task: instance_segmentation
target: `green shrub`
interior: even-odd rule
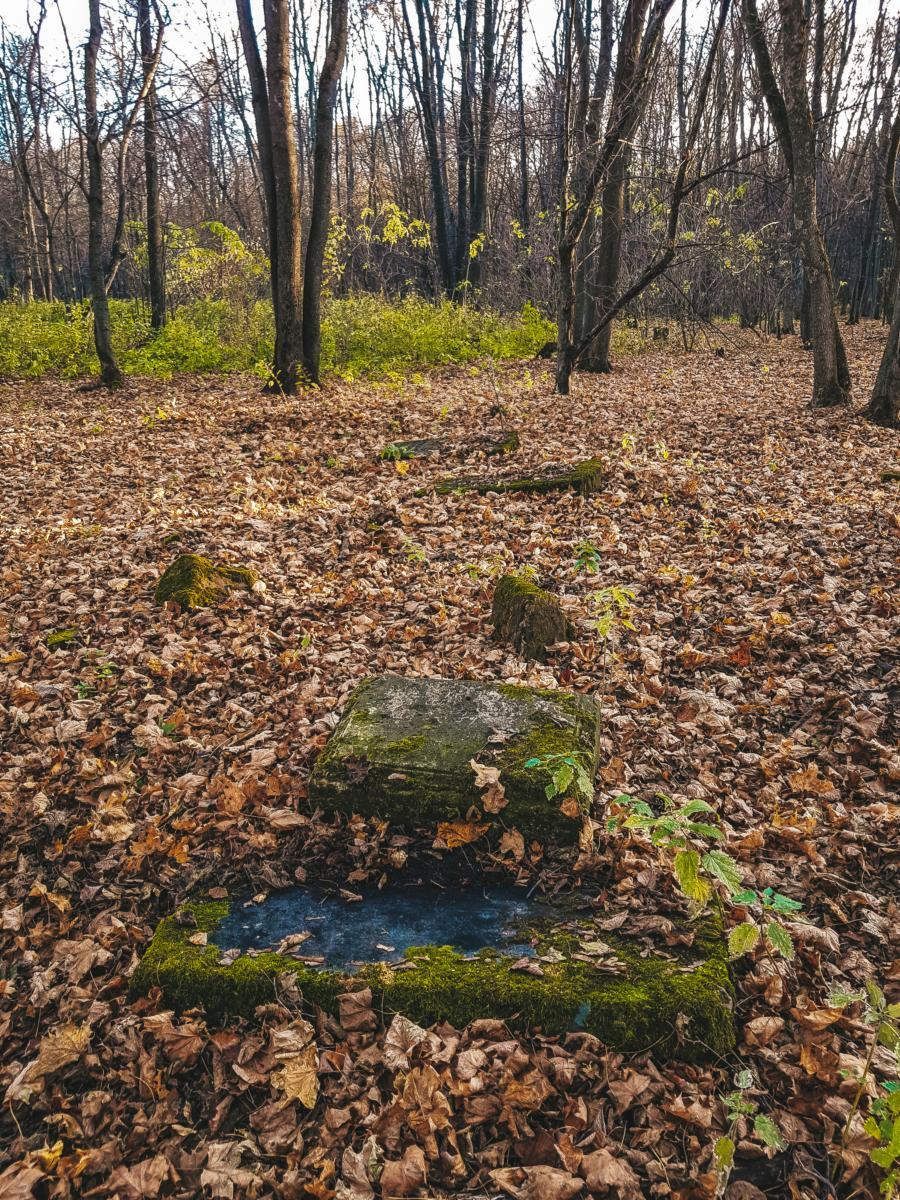
[[[491,358],[504,359],[531,356],[552,334],[552,326],[529,304],[519,316],[509,316],[415,298],[394,302],[370,294],[327,302],[323,330],[323,368],[348,380],[364,376],[390,378],[405,375],[416,368]],[[188,372],[262,371],[273,351],[274,331],[271,305],[266,300],[236,304],[224,299],[201,299],[180,306],[159,335],[151,334],[148,311],[140,301],[111,301],[114,348],[126,373],[162,377]],[[91,306],[86,302],[71,304],[36,302],[24,304],[0,303],[0,375],[37,377],[49,375],[71,378],[96,373],[98,366],[93,347]]]

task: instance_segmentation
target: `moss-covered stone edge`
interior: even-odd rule
[[[252,1015],[255,1008],[276,998],[276,978],[285,971],[293,975],[306,1001],[334,1014],[340,993],[367,985],[384,1013],[400,1012],[425,1025],[446,1019],[459,1028],[484,1016],[506,1020],[513,1029],[538,1026],[551,1035],[582,1028],[615,1049],[632,1052],[650,1050],[661,1059],[672,1057],[700,1061],[728,1053],[735,1045],[732,1011],[734,995],[721,928],[715,918],[698,927],[695,948],[703,960],[697,965],[645,957],[611,937],[616,954],[627,966],[627,976],[608,976],[589,964],[569,959],[541,963],[542,977],[512,970],[514,959],[492,950],[465,958],[448,946],[410,947],[405,956],[414,966],[399,971],[384,963],[365,964],[355,976],[311,967],[274,952],[240,956],[228,966],[219,966],[220,947],[195,945],[188,939],[199,930],[210,935],[229,912],[229,901],[187,903],[180,911],[186,924],[173,917],[162,920],[130,983],[132,999],[160,987],[167,1003],[179,1011],[201,1006],[211,1020]],[[565,954],[576,938],[548,930],[538,936],[539,954],[555,946]],[[681,1016],[689,1019],[680,1034]]]
[[[160,579],[155,590],[155,601],[160,604],[170,600],[179,604],[183,611],[207,607],[220,601],[232,590],[237,587],[250,591],[258,579],[257,573],[249,568],[224,564],[216,564],[203,556],[187,553],[178,556],[166,570]]]
[[[494,479],[469,476],[438,480],[431,488],[438,496],[458,492],[475,492],[482,495],[490,492],[540,494],[564,490],[574,490],[584,497],[598,490],[602,479],[603,465],[601,459],[591,458],[562,469],[533,476],[525,476],[506,479]],[[428,489],[421,489],[416,495],[425,494]]]
[[[506,827],[516,827],[527,837],[567,845],[577,840],[581,819],[565,815],[562,804],[575,800],[582,815],[590,806],[574,782],[549,802],[546,789],[552,783],[553,767],[548,760],[561,754],[578,753],[579,732],[590,718],[594,723],[590,760],[582,764],[593,778],[599,757],[600,711],[588,696],[503,683],[498,690],[512,698],[542,698],[563,709],[574,724],[564,727],[548,721],[544,726],[507,743],[491,764],[500,768],[500,781],[516,799],[495,817],[485,813],[485,821],[494,821],[497,835]],[[436,770],[432,776],[420,769],[406,781],[397,777],[396,767],[367,761],[365,775],[350,780],[342,737],[351,722],[364,718],[366,694],[378,677],[363,680],[355,690],[344,713],[314,765],[309,784],[309,799],[323,808],[384,818],[405,826],[431,827],[436,822],[462,818],[473,805],[479,807],[481,797],[473,774],[464,791],[449,788],[447,775]],[[424,735],[377,743],[385,758],[415,748]],[[526,762],[541,759],[538,766],[526,768]]]

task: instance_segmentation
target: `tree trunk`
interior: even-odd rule
[[[330,15],[331,33],[319,81],[316,110],[316,135],[314,153],[314,175],[310,225],[307,243],[304,280],[302,337],[304,369],[311,382],[319,383],[321,348],[321,300],[324,258],[329,229],[332,185],[332,149],[335,105],[338,85],[346,53],[348,16],[348,0],[332,0]]]
[[[894,236],[894,254],[891,275],[893,303],[893,313],[887,341],[866,414],[874,423],[887,427],[900,427],[900,205],[898,201],[896,181],[898,158],[900,154],[900,110],[897,110],[892,123],[885,166],[884,189],[886,207],[892,224]]]
[[[150,19],[150,0],[138,0],[138,14],[142,63],[145,82],[150,78],[143,107],[144,163],[145,167],[148,274],[152,330],[162,330],[166,320],[165,270],[163,237],[159,197],[158,122],[156,88],[151,76],[155,73],[154,47]]]
[[[251,101],[257,138],[257,147],[268,241],[271,288],[273,307],[277,304],[278,290],[278,253],[275,188],[272,164],[272,147],[266,78],[253,22],[250,0],[237,0],[237,13],[241,40],[251,88]]]
[[[101,369],[101,382],[108,387],[118,387],[123,379],[114,356],[111,339],[110,317],[103,261],[103,185],[101,140],[97,107],[97,62],[102,34],[100,0],[89,0],[90,26],[89,37],[85,47],[84,76],[86,153],[88,165],[87,205],[88,209],[88,250],[90,283],[93,313],[95,346]]]
[[[275,234],[277,241],[277,291],[274,298],[275,320],[274,387],[287,395],[296,395],[303,355],[302,338],[302,273],[299,178],[297,156],[297,143],[291,92],[291,74],[288,0],[263,0],[266,35],[266,71],[275,209]]]

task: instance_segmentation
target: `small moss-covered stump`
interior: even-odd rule
[[[520,440],[518,432],[514,430],[502,431],[496,438],[487,437],[480,446],[486,456],[501,456],[513,453],[520,448]]]
[[[520,654],[529,659],[545,662],[548,646],[569,637],[570,628],[557,600],[551,593],[540,588],[528,578],[518,575],[507,575],[500,580],[495,589],[492,608],[492,620],[495,639],[510,642]]]
[[[602,462],[598,459],[589,459],[572,465],[539,472],[533,475],[503,479],[471,476],[464,476],[439,480],[432,489],[439,494],[473,491],[485,495],[490,492],[507,493],[515,492],[536,494],[573,490],[586,497],[600,488],[602,477]]]
[[[80,642],[80,635],[77,629],[69,628],[52,631],[46,636],[45,643],[48,649],[54,651],[67,648]]]
[[[155,593],[156,602],[176,601],[184,611],[211,606],[221,601],[237,588],[251,590],[259,577],[252,569],[213,563],[200,555],[184,554],[177,557],[159,580]]]
[[[279,975],[291,974],[308,1002],[335,1013],[339,994],[360,986],[371,987],[377,1011],[400,1012],[425,1025],[447,1019],[459,1028],[478,1018],[500,1018],[519,1028],[538,1026],[552,1035],[579,1028],[592,1033],[612,1048],[632,1052],[650,1049],[659,1060],[674,1057],[697,1061],[727,1054],[735,1044],[732,1011],[734,997],[723,938],[714,924],[697,931],[692,948],[663,957],[650,954],[634,940],[604,933],[617,962],[615,974],[580,955],[578,938],[536,931],[538,975],[514,969],[515,958],[492,950],[465,957],[446,946],[412,947],[405,952],[403,970],[384,963],[363,964],[353,977],[325,968],[312,967],[275,951],[241,955],[226,965],[219,965],[223,950],[205,942],[229,913],[229,902],[190,904],[178,916],[162,920],[132,980],[131,994],[138,997],[159,986],[167,1004],[181,1010],[201,1005],[212,1021],[235,1015],[252,1016],[255,1008],[277,997]]]
[[[412,679],[387,675],[365,681],[355,690],[341,720],[314,766],[309,785],[310,801],[327,809],[380,817],[404,825],[421,827],[463,818],[472,805],[484,812],[484,821],[517,827],[524,836],[567,843],[576,839],[586,803],[574,782],[550,800],[545,792],[564,754],[576,757],[592,779],[597,764],[598,708],[588,697],[555,691],[471,681]],[[486,807],[471,764],[471,760],[499,768],[505,803]]]

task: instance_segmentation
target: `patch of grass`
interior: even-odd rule
[[[552,333],[552,325],[530,304],[519,315],[507,316],[412,297],[395,303],[370,294],[327,302],[323,331],[323,369],[349,380],[364,376],[389,379],[404,376],[419,367],[471,362],[485,358],[508,359],[532,356]],[[137,301],[111,301],[114,348],[125,373],[166,378],[178,373],[254,371],[264,375],[273,347],[272,305],[264,301],[235,304],[225,300],[203,299],[181,306],[158,335],[151,334],[146,306]],[[71,304],[38,302],[24,304],[0,303],[0,376],[73,378],[97,373],[98,365],[93,346],[91,307],[87,302]]]

